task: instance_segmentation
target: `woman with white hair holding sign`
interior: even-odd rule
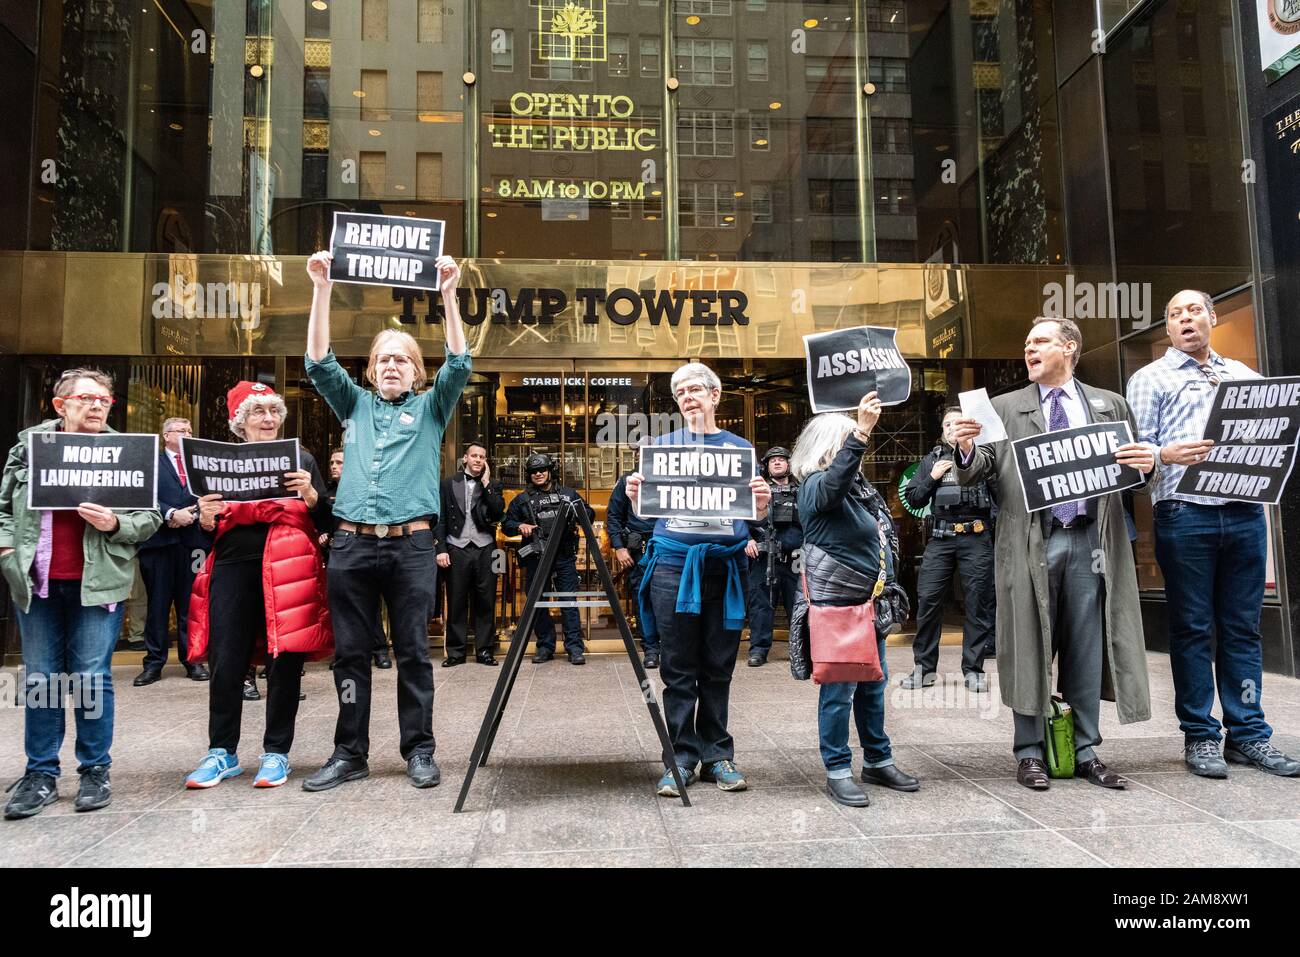
[[[882,408],[875,391],[862,398],[855,419],[842,413],[825,413],[810,420],[797,440],[791,462],[791,474],[799,484],[798,506],[803,528],[803,588],[791,617],[790,652],[792,675],[803,680],[811,676],[820,686],[818,719],[821,753],[827,772],[827,791],[836,802],[853,807],[866,807],[870,800],[853,779],[848,720],[852,711],[863,750],[862,781],[901,791],[918,791],[919,781],[897,768],[884,727],[884,702],[887,674],[885,659],[885,622],[879,617],[877,599],[899,594],[892,585],[898,557],[897,535],[883,497],[860,474],[861,459]],[[907,613],[888,604],[895,622]]]

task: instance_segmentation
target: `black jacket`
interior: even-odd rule
[[[611,547],[615,550],[628,547],[627,536],[631,533],[641,534],[644,546],[650,537],[655,525],[655,520],[641,518],[636,514],[626,493],[626,479],[630,472],[620,476],[610,496],[606,516],[608,533]]]
[[[520,524],[537,524],[539,519],[544,526],[551,508],[546,507],[530,509],[530,496],[544,496],[548,499],[553,495],[581,503],[587,511],[589,520],[595,517],[594,510],[582,500],[576,491],[562,485],[551,484],[545,492],[540,492],[535,488],[525,489],[513,498],[502,524],[502,529],[505,534],[511,536],[520,534]],[[577,538],[576,521],[570,521],[562,533],[564,537],[560,554],[572,554],[577,548]],[[529,544],[534,540],[535,535],[525,536],[521,545]]]
[[[462,480],[464,472],[441,481],[440,498],[442,509],[435,531],[438,553],[448,553],[447,538],[460,536],[468,519],[454,491],[453,483]],[[491,483],[485,488],[475,479],[481,490],[472,507],[478,525],[494,535],[497,523],[501,521],[505,511],[504,495],[500,484]]]
[[[977,519],[990,520],[993,516],[996,503],[996,487],[993,483],[985,482],[978,483],[987,503],[982,507],[968,500],[976,489],[968,487],[964,490],[956,481],[956,468],[951,469],[943,480],[934,480],[930,473],[937,463],[946,459],[953,459],[955,454],[952,447],[941,443],[923,458],[904,491],[904,496],[912,509],[921,510],[930,504],[933,517],[945,521],[967,521]],[[939,504],[935,499],[940,487],[946,484],[950,491],[956,491],[962,496],[962,500],[946,507]]]
[[[157,495],[158,509],[164,518],[164,522],[154,534],[139,546],[143,551],[180,542],[188,548],[209,549],[212,544],[212,537],[202,530],[197,520],[183,528],[172,528],[165,522],[169,510],[186,508],[198,502],[197,498],[181,485],[178,475],[165,449],[159,453],[157,468]]]

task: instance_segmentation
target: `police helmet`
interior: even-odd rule
[[[545,471],[549,473],[554,473],[554,461],[547,453],[534,453],[527,458],[525,465],[526,473],[530,475],[535,472]]]
[[[773,446],[763,455],[760,464],[760,471],[766,476],[769,466],[769,459],[776,457],[784,457],[789,461],[791,454],[789,450],[780,446]]]

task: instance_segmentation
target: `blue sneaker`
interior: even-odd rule
[[[196,770],[187,777],[185,783],[186,787],[192,789],[205,789],[215,786],[225,779],[240,775],[242,771],[235,754],[228,753],[225,749],[212,748]]]
[[[661,796],[676,798],[680,796],[671,770],[667,770],[658,783],[657,788],[657,794]],[[682,767],[678,767],[686,787],[692,785],[696,780],[697,776],[695,770]]]
[[[253,783],[254,787],[264,788],[277,787],[285,783],[291,771],[286,754],[266,753],[261,756],[261,763],[257,774]]]
[[[727,791],[740,791],[748,788],[745,779],[731,760],[721,760],[705,767],[700,775],[702,780],[715,783],[720,790]]]

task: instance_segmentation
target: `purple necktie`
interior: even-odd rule
[[[1061,401],[1064,394],[1063,388],[1054,388],[1047,394],[1051,402],[1048,425],[1049,431],[1057,431],[1069,428],[1069,420]],[[1051,510],[1054,517],[1063,525],[1068,526],[1076,520],[1079,512],[1079,506],[1077,501],[1065,504],[1053,506]]]

